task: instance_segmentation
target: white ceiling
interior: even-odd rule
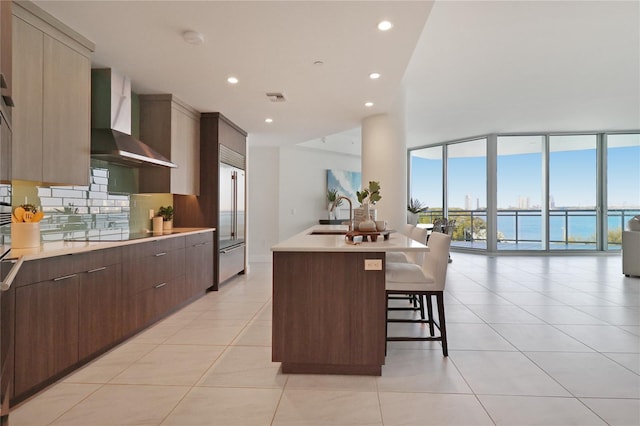
[[[417,146],[496,132],[518,132],[640,129],[640,2],[636,1],[472,1],[468,2],[436,2],[404,78],[407,106],[408,146]]]
[[[288,145],[308,141],[305,145],[351,152],[359,142],[359,122],[368,115],[387,112],[401,89],[405,92],[408,146],[418,146],[493,132],[526,132],[562,130],[640,130],[640,2],[603,1],[436,1],[316,1],[45,1],[35,3],[95,43],[94,66],[116,68],[131,77],[134,90],[140,93],[172,93],[201,111],[220,111],[248,132],[251,145]],[[185,43],[180,36],[185,29],[202,32],[206,43],[196,47]],[[285,93],[286,103],[270,103],[264,93],[273,91]],[[374,27],[382,19],[390,19],[396,26],[385,34]],[[237,76],[241,82],[234,87],[225,83],[229,75]],[[373,82],[366,76],[373,71],[382,72],[382,78]],[[364,101],[374,101],[374,108],[364,108]],[[275,120],[270,126],[263,121],[268,116]],[[317,60],[325,61],[321,67],[312,63]]]
[[[171,93],[200,111],[219,111],[249,133],[251,144],[274,145],[292,144],[353,128],[368,114],[386,112],[403,76],[433,2],[375,1],[125,1],[35,1],[39,6],[96,44],[93,60],[94,67],[112,67],[131,77],[133,90],[139,93]],[[197,46],[187,44],[182,38],[184,30],[196,30],[204,35],[205,43]],[[283,92],[287,102],[273,103],[266,98],[266,92]],[[379,31],[376,24],[383,19],[391,20],[396,26],[385,34]],[[232,74],[241,81],[232,87],[225,81]],[[375,82],[367,76],[374,71],[383,75]],[[364,108],[367,101],[375,102],[374,108]],[[269,125],[263,121],[269,116],[275,121]],[[319,59],[324,65],[313,65]]]

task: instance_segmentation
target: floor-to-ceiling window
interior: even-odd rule
[[[426,207],[425,211],[419,214],[418,219],[418,223],[432,223],[435,218],[443,216],[444,199],[443,194],[443,146],[433,147],[410,151],[410,173],[411,191],[410,198],[412,198]]]
[[[520,250],[531,251],[620,250],[622,231],[629,219],[640,213],[640,132],[623,133],[539,134],[499,135],[465,141],[454,141],[408,151],[411,165],[409,195],[424,200],[435,212],[421,216],[421,222],[431,222],[442,209],[449,218],[457,220],[452,243],[453,247],[495,251]],[[496,192],[487,197],[487,190]]]
[[[544,191],[544,171],[543,152],[545,137],[540,135],[524,136],[498,136],[497,141],[497,226],[497,250],[545,250],[545,225],[544,217],[545,205],[543,201]]]
[[[447,145],[447,181],[446,185],[447,191],[447,212],[449,219],[456,220],[451,243],[454,246],[483,249],[487,248],[487,199],[486,195],[487,183],[487,139],[484,138]]]
[[[568,250],[582,249],[595,250],[597,242],[597,135],[551,135],[549,139],[549,229],[548,238],[550,250]]]
[[[606,137],[607,147],[606,161],[607,177],[606,193],[607,205],[607,237],[606,249],[611,250],[620,250],[622,229],[625,229],[627,221],[636,215],[640,215],[640,134],[611,134]]]

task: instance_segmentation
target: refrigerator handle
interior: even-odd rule
[[[232,239],[237,239],[237,172],[232,170],[232,210],[231,229],[231,233]]]

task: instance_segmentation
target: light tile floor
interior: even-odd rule
[[[252,264],[250,274],[235,279],[136,336],[18,407],[10,416],[11,426],[34,425],[329,425],[640,425],[640,279],[622,276],[619,256],[513,257],[489,257],[454,252],[447,285],[446,306],[449,329],[450,356],[444,359],[438,342],[392,342],[381,377],[302,375],[284,375],[271,360],[271,264]],[[390,335],[407,325],[393,324]]]

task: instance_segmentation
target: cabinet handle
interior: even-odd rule
[[[166,252],[160,252],[162,253],[157,253],[153,255],[156,257],[158,257],[163,256],[167,254]]]
[[[60,281],[75,277],[78,274],[71,274],[66,276],[58,277],[53,279],[54,282]]]
[[[158,284],[153,287],[157,289],[162,287],[166,285],[167,283],[168,282],[165,282]]]
[[[227,249],[224,249],[220,251],[223,254],[227,254],[237,250],[242,249],[246,246],[243,245],[241,245],[239,246]]]
[[[107,269],[107,267],[100,267],[98,268],[92,269],[86,272],[88,273],[92,273],[102,271]]]
[[[0,88],[6,89],[7,87],[8,89],[8,85],[5,78],[3,73],[0,73]]]

